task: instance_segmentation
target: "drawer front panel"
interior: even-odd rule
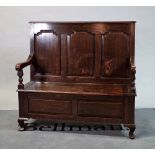
[[[49,100],[43,99],[39,99],[29,98],[28,112],[31,113],[36,113],[55,115],[72,115],[72,105],[71,101],[60,100],[48,99]]]
[[[87,117],[95,117],[112,118],[122,118],[123,114],[123,103],[121,102],[113,102],[97,101],[79,101],[78,104],[78,116]]]

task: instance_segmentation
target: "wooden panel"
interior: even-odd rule
[[[61,34],[61,74],[63,78],[66,74],[66,70],[67,66],[66,67],[67,63],[66,60],[67,62],[67,53],[66,55],[67,51],[67,35],[65,34]]]
[[[101,66],[101,35],[102,34],[98,33],[96,34],[95,35],[95,76],[97,80],[98,80],[100,76]]]
[[[88,117],[97,117],[112,118],[114,117],[119,118],[123,117],[123,106],[122,102],[111,102],[107,101],[109,102],[103,101],[79,101],[78,104],[78,114],[79,116]]]
[[[61,71],[60,69],[61,67],[60,50],[60,37],[56,34],[51,31],[42,31],[37,34],[36,33],[35,40],[35,53],[37,69],[38,69],[39,73],[46,74],[59,75]]]
[[[126,34],[122,32],[109,32],[104,35],[102,35],[102,64],[101,62],[102,70],[102,76],[107,77],[128,77],[129,67],[129,60],[130,56],[129,49],[129,36]]]
[[[57,100],[47,99],[49,100],[36,98],[29,98],[29,106],[28,104],[29,109],[29,113],[34,113],[49,114],[54,115],[58,114],[62,114],[71,115],[72,113],[72,105],[71,101]]]
[[[67,73],[68,75],[81,76],[92,76],[94,73],[95,52],[95,39],[94,35],[87,32],[75,32],[72,34],[67,36],[67,59],[68,57],[67,66]]]
[[[110,23],[112,24],[107,24],[107,31],[111,32],[115,32],[113,31],[118,32],[122,32],[129,33],[130,31],[130,24],[128,23],[120,23],[122,24],[118,23]]]

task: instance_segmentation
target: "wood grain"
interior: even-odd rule
[[[90,123],[103,124],[123,124],[130,129],[129,134],[129,138],[133,139],[134,137],[135,124],[134,120],[135,102],[136,91],[135,84],[135,78],[136,68],[134,63],[135,55],[135,21],[97,22],[40,22],[30,22],[31,26],[30,47],[30,56],[25,62],[16,64],[16,69],[18,72],[19,82],[18,86],[19,106],[19,116],[18,123],[22,130],[24,130],[26,125],[24,122],[28,118],[32,118],[42,120],[64,121],[75,122],[85,124]],[[23,68],[30,65],[30,82],[24,85],[23,80]]]

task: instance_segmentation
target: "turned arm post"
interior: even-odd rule
[[[18,71],[17,70],[17,74],[19,78],[18,79],[19,84],[18,85],[18,89],[24,89],[23,78],[22,79],[23,75],[23,70],[22,69]]]
[[[130,71],[131,83],[131,91],[135,93],[135,81],[136,77],[135,79],[136,69],[136,67],[132,62],[130,57],[130,67],[131,71],[130,69],[131,73]]]
[[[15,68],[17,71],[17,76],[19,77],[18,80],[19,81],[18,85],[18,89],[24,89],[23,78],[22,79],[23,75],[23,68],[31,64],[32,64],[34,57],[34,55],[29,55],[28,59],[24,62],[16,64]]]

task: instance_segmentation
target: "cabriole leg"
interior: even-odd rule
[[[129,132],[129,137],[130,139],[134,139],[135,137],[134,130],[135,132],[135,126],[128,128],[130,129]]]
[[[130,125],[127,124],[123,126],[130,128],[129,129],[129,138],[131,139],[135,139],[135,135],[134,132],[136,128],[136,127],[137,126],[133,125],[128,124]]]
[[[28,118],[19,118],[18,121],[19,131],[24,131],[26,127],[26,125],[24,121],[28,121]]]

